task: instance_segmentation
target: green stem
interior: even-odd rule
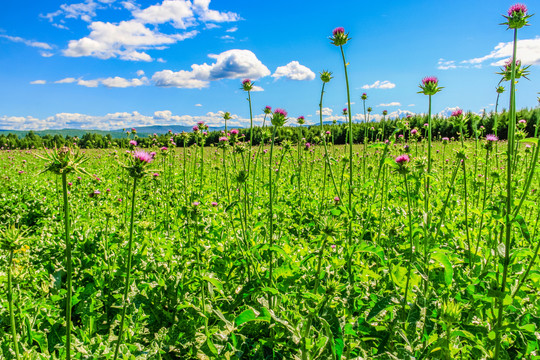
[[[404,179],[407,197],[408,212],[409,232],[410,256],[407,272],[407,276],[405,288],[405,292],[402,304],[402,321],[405,322],[405,308],[407,303],[407,299],[410,279],[411,272],[414,252],[413,238],[412,217],[410,195],[408,184],[407,176],[408,175],[404,174]]]
[[[272,181],[273,165],[273,151],[276,132],[278,126],[274,126],[273,130],[272,139],[270,150],[269,169],[269,234],[270,238],[269,241],[269,275],[268,286],[271,287],[273,286],[272,275],[273,277],[273,249],[272,251],[274,237],[273,220],[273,185]],[[272,306],[272,296],[270,292],[268,295],[268,302],[270,309]]]
[[[134,178],[133,182],[132,197],[131,213],[129,242],[128,243],[128,256],[126,268],[126,280],[124,285],[123,302],[122,312],[117,343],[113,360],[115,360],[118,358],[119,348],[122,342],[123,330],[125,319],[127,304],[127,298],[129,291],[129,285],[132,262],[132,254],[133,232],[134,222],[135,206],[136,192],[137,182],[138,178]]]
[[[496,334],[495,343],[495,350],[494,359],[498,360],[501,346],[501,332],[503,313],[503,303],[507,282],[508,268],[510,260],[511,224],[512,204],[513,200],[512,187],[512,173],[511,169],[513,157],[514,145],[514,137],[516,122],[515,95],[515,69],[517,46],[517,29],[514,30],[513,55],[511,59],[511,79],[510,102],[510,112],[508,122],[508,137],[507,160],[507,166],[506,170],[507,176],[507,193],[506,204],[505,227],[505,250],[503,266],[503,275],[500,289],[503,295],[498,300],[498,311],[497,322],[494,330]]]
[[[65,171],[62,175],[63,199],[64,203],[64,223],[65,231],[66,253],[67,287],[66,310],[66,360],[71,359],[71,313],[72,291],[72,253],[70,237],[70,223],[68,203],[67,192],[67,175]]]
[[[19,359],[19,349],[17,337],[16,332],[16,325],[13,308],[13,301],[12,278],[12,266],[14,250],[10,250],[8,268],[8,301],[10,317],[11,330],[16,357],[16,359]]]

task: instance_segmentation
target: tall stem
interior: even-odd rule
[[[12,278],[12,269],[13,255],[14,251],[10,249],[8,268],[8,301],[10,317],[11,330],[16,357],[17,360],[19,359],[19,349],[17,337],[16,332],[16,326],[13,307],[13,301]]]
[[[64,204],[64,225],[65,231],[66,253],[67,287],[66,310],[66,360],[71,359],[71,313],[72,291],[72,254],[70,238],[70,224],[67,191],[67,175],[65,171],[62,174],[63,200]]]
[[[272,181],[273,165],[273,151],[276,132],[278,126],[274,126],[273,130],[272,139],[270,150],[269,173],[269,233],[270,237],[269,242],[269,249],[270,253],[269,255],[270,259],[269,268],[269,282],[268,286],[272,287],[273,283],[272,278],[273,274],[273,241],[274,237],[273,230],[273,185]],[[268,302],[270,307],[272,307],[272,296],[270,292],[268,296],[269,297]]]
[[[132,261],[132,251],[133,229],[134,223],[135,205],[135,201],[137,182],[138,178],[134,178],[133,183],[132,196],[131,213],[130,228],[130,232],[128,246],[128,256],[126,268],[126,279],[124,287],[123,302],[122,312],[119,331],[116,349],[115,348],[114,360],[116,360],[118,356],[119,350],[120,345],[122,341],[124,323],[127,305],[127,298],[129,290],[129,285],[131,269]]]
[[[495,343],[496,345],[494,358],[497,359],[499,358],[501,339],[501,330],[503,314],[503,301],[506,288],[508,271],[511,235],[511,226],[512,204],[513,200],[512,195],[512,174],[511,169],[513,157],[514,145],[514,137],[516,122],[515,95],[515,72],[517,45],[517,29],[514,30],[513,55],[511,59],[511,78],[510,101],[510,112],[508,122],[508,136],[507,159],[507,166],[506,170],[507,176],[507,190],[506,205],[505,228],[505,250],[503,266],[503,273],[501,287],[502,296],[498,300],[498,312],[497,323],[495,328],[496,336]]]
[[[349,247],[353,246],[352,245],[352,227],[353,217],[352,202],[353,180],[353,144],[352,121],[352,116],[350,96],[348,77],[347,68],[347,64],[344,53],[343,46],[340,46],[344,68],[347,92],[348,114],[349,122],[348,126],[349,144],[349,191],[348,195],[349,205],[349,227],[348,231],[349,241]]]

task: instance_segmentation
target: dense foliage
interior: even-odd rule
[[[486,359],[493,355],[496,298],[503,296],[506,309],[501,343],[508,358],[536,358],[540,354],[538,334],[540,323],[540,270],[535,261],[540,211],[538,199],[539,177],[533,172],[535,147],[520,143],[514,167],[516,200],[525,199],[513,233],[510,282],[513,293],[500,292],[503,245],[501,241],[505,167],[504,142],[488,148],[486,140],[465,141],[464,155],[459,141],[434,142],[431,184],[432,225],[426,229],[423,199],[427,143],[419,137],[418,141],[354,145],[353,213],[342,203],[348,178],[346,148],[329,144],[329,169],[326,165],[323,146],[302,143],[299,148],[286,141],[275,147],[271,164],[269,144],[248,149],[243,141],[222,142],[219,148],[190,146],[160,151],[139,183],[135,197],[133,263],[128,296],[124,342],[119,352],[135,359],[265,359],[446,358]],[[132,155],[124,150],[87,150],[86,176],[74,172],[67,175],[73,252],[73,356],[82,359],[112,358],[120,319],[128,253],[131,184],[126,165]],[[13,254],[13,271],[15,320],[21,353],[33,359],[60,359],[65,355],[65,318],[66,272],[61,174],[41,173],[47,162],[34,156],[42,151],[0,151],[0,224],[27,228],[25,239]],[[0,355],[8,360],[14,357],[7,303],[7,288],[0,288]],[[0,280],[5,283],[9,257],[7,251],[0,252]],[[409,152],[410,159],[404,172],[397,167],[394,157]],[[269,201],[273,203],[274,238],[269,240]],[[352,216],[353,243],[349,243],[346,224]]]

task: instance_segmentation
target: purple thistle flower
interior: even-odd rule
[[[130,139],[129,144],[133,146],[137,146],[137,141],[133,140],[131,140]]]
[[[463,115],[463,110],[458,108],[452,112],[451,116],[454,117],[458,117],[462,115]]]
[[[425,122],[424,127],[428,127],[429,125],[430,124],[426,123]]]
[[[417,134],[417,129],[412,129],[411,132],[412,136],[413,135]]]
[[[486,140],[488,141],[495,142],[493,141],[498,141],[498,137],[492,134],[488,134],[487,136],[486,134]]]
[[[526,124],[526,120],[525,119],[521,119],[517,122],[520,124]]]
[[[154,173],[151,175],[155,178],[159,177],[159,173]]]
[[[200,205],[200,203],[198,202],[194,202],[191,204],[195,207]]]
[[[215,202],[211,202],[211,205],[214,207],[218,206],[218,203],[214,201]]]
[[[326,131],[326,134],[329,135],[332,133],[330,131]]]
[[[192,129],[193,131],[194,132],[198,132],[199,130],[199,128],[196,124],[195,127],[194,125]]]
[[[230,132],[230,134],[234,136],[234,135],[238,135],[239,134],[239,130],[235,129],[232,129]]]
[[[433,76],[428,76],[422,79],[422,84],[424,85],[431,84],[435,85],[439,82],[438,81],[437,77]]]
[[[150,154],[144,151],[135,151],[133,154],[134,159],[138,162],[141,163],[146,163],[148,164],[152,162],[153,160],[153,156]]]
[[[274,111],[274,114],[278,114],[284,116],[282,117],[287,117],[288,114],[287,111],[286,111],[282,109],[279,108]]]
[[[335,36],[339,34],[344,34],[345,30],[343,27],[338,27],[334,29],[332,33]]]
[[[400,165],[404,165],[402,164],[409,162],[410,160],[409,156],[406,153],[395,158],[395,162]]]
[[[166,151],[169,149],[165,146],[164,146],[159,149],[162,151]]]
[[[334,200],[337,204],[340,200],[341,199],[337,196],[336,197],[335,195]]]
[[[343,111],[343,115],[347,115],[348,111],[348,109],[347,108],[343,108],[342,113]]]
[[[245,79],[242,81],[242,85],[245,85],[250,83],[252,81],[249,79]]]
[[[443,141],[447,141],[448,143],[449,139],[448,137],[443,137],[442,139]]]
[[[516,3],[509,8],[508,12],[508,16],[513,16],[517,15],[514,13],[518,13],[521,12],[521,15],[524,16],[526,15],[528,10],[525,4]]]
[[[223,137],[219,137],[219,142],[227,142],[230,140],[225,136],[221,136]]]

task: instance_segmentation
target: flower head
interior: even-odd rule
[[[328,71],[325,70],[320,73],[320,77],[321,79],[324,83],[328,83],[332,78],[332,73]]]
[[[402,154],[404,155],[400,155],[395,158],[395,162],[400,165],[401,165],[410,161],[410,159],[408,155],[406,154]]]
[[[496,92],[499,94],[502,94],[505,90],[504,86],[499,86],[496,88]]]
[[[231,116],[230,112],[227,112],[223,113],[223,117],[226,121],[227,120],[231,119]]]
[[[412,129],[411,131],[411,135],[416,135],[418,131],[416,130],[418,129]]]
[[[382,114],[384,115],[382,116],[386,116],[388,113],[388,111],[387,110],[383,110]]]
[[[275,109],[271,120],[272,125],[277,126],[283,126],[285,123],[287,119],[287,113],[285,110],[281,109],[277,108],[279,109]]]
[[[361,95],[361,99],[363,100],[367,100],[367,95],[368,94],[364,93]]]
[[[140,163],[144,163],[148,164],[152,162],[153,161],[153,157],[151,154],[144,151],[136,151],[133,153],[133,157],[136,162]]]
[[[463,114],[463,110],[458,108],[451,113],[451,117],[461,117]]]
[[[527,14],[528,9],[524,4],[516,3],[509,8],[507,12],[508,16],[502,15],[508,20],[502,25],[508,25],[508,28],[513,29],[518,29],[528,25],[528,20],[532,15]]]
[[[502,76],[504,81],[511,81],[512,71],[512,60],[508,59],[505,63],[503,67],[500,68],[501,71],[497,73],[497,74]],[[515,79],[518,79],[522,77],[526,79],[530,72],[528,70],[530,66],[526,66],[522,67],[522,64],[520,60],[515,60]],[[504,87],[503,90],[504,92]]]
[[[487,136],[486,134],[486,140],[491,142],[498,141],[498,137],[497,136],[492,134],[488,134]]]
[[[267,105],[263,110],[263,113],[267,115],[271,114],[272,113],[272,109],[271,107]]]
[[[305,124],[305,120],[304,116],[301,116],[297,118],[297,122],[300,126],[301,125]]]
[[[249,79],[244,79],[242,82],[242,89],[245,91],[251,91],[253,89],[254,83]]]
[[[130,140],[129,143],[129,145],[133,146],[137,146],[137,141],[134,140]]]
[[[434,76],[430,76],[423,78],[421,83],[419,86],[421,90],[417,93],[422,93],[426,95],[433,95],[441,91],[442,89],[443,88],[438,86],[438,78]]]
[[[348,109],[347,108],[343,108],[342,113],[343,115],[347,115],[348,113]]]
[[[371,113],[372,109],[371,107],[368,107],[367,110],[368,113]]]
[[[348,32],[346,35],[344,28],[342,27],[336,27],[332,32],[333,36],[330,37],[331,43],[335,45],[336,46],[341,46],[346,44],[350,39],[348,36]]]

